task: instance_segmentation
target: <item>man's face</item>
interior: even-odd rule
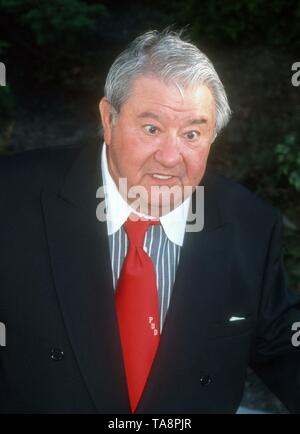
[[[111,106],[105,97],[100,101],[100,109],[104,131],[104,138],[107,145],[109,171],[117,186],[120,178],[127,178],[128,189],[134,186],[143,186],[147,194],[146,199],[142,199],[149,208],[147,213],[158,216],[165,213],[162,190],[168,191],[166,187],[174,187],[175,194],[171,209],[179,205],[186,196],[183,189],[189,185],[193,190],[199,183],[204,174],[211,143],[214,138],[215,114],[215,106],[213,97],[207,86],[200,86],[196,88],[180,89],[174,85],[167,85],[156,77],[144,76],[135,80],[128,99],[122,106],[116,121],[112,125],[110,113]],[[127,198],[128,202],[134,200]]]

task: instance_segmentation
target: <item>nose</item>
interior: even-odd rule
[[[177,138],[175,134],[169,134],[165,138],[161,143],[158,149],[155,154],[155,160],[162,165],[166,167],[173,167],[177,165],[181,160],[181,155]]]

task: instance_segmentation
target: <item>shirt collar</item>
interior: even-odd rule
[[[110,235],[118,231],[125,222],[133,210],[120,194],[116,185],[109,172],[107,158],[107,147],[104,142],[102,150],[101,165],[105,198],[108,235]],[[183,244],[185,229],[190,203],[191,197],[188,197],[183,203],[168,213],[159,218],[160,222],[169,240],[181,247]],[[144,216],[151,219],[151,216]]]

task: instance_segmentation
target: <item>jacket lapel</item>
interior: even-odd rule
[[[96,189],[102,185],[100,165],[100,151],[98,147],[83,147],[68,174],[63,188],[59,193],[43,192],[42,203],[54,279],[64,319],[73,349],[86,384],[97,409],[101,413],[126,413],[130,411],[115,309],[114,296],[106,223],[97,221],[96,208],[100,201],[96,197]],[[205,176],[202,184],[206,187],[205,193],[205,218],[204,229],[197,233],[186,233],[172,296],[158,351],[140,403],[136,413],[159,413],[161,408],[173,410],[179,405],[178,411],[183,412],[185,403],[179,401],[177,391],[181,390],[182,399],[189,394],[186,378],[179,373],[188,372],[196,377],[201,374],[202,345],[207,335],[207,325],[212,314],[218,316],[218,310],[222,312],[222,295],[229,284],[229,257],[231,225],[221,220],[213,190]],[[199,364],[193,364],[193,360],[199,360]]]
[[[230,255],[232,235],[232,228],[231,224],[222,220],[212,185],[209,185],[209,180],[207,176],[202,180],[205,184],[205,206],[204,229],[199,232],[187,232],[181,252],[181,257],[177,272],[171,300],[161,337],[160,345],[141,401],[136,413],[160,413],[162,408],[167,412],[173,413],[177,409],[178,413],[191,412],[195,405],[199,410],[208,404],[200,402],[203,389],[200,384],[200,378],[208,372],[205,371],[207,364],[205,346],[209,333],[209,325],[217,318],[222,318],[224,314],[224,301],[230,287],[230,272],[231,266]]]
[[[111,268],[106,223],[96,220],[96,208],[99,202],[96,198],[96,190],[102,183],[100,175],[100,149],[94,148],[83,148],[68,175],[62,191],[58,194],[47,192],[42,193],[42,202],[54,279],[64,319],[71,343],[84,379],[97,409],[100,413],[128,412],[129,408],[125,378],[123,368],[114,303]]]

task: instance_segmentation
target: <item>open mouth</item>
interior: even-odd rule
[[[174,177],[172,176],[174,175],[166,175],[156,174],[152,174],[152,177],[157,179],[164,180],[168,180]]]

